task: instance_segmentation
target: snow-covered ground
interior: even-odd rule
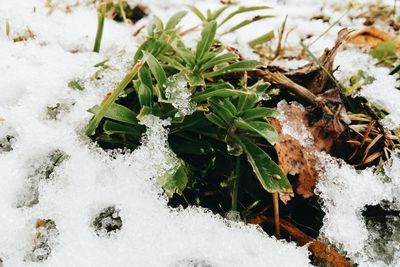
[[[106,20],[100,54],[92,52],[97,22],[96,9],[91,5],[83,4],[71,7],[71,12],[65,12],[63,7],[76,1],[52,1],[56,8],[49,16],[45,0],[0,0],[0,141],[9,136],[12,151],[0,150],[0,260],[0,266],[272,266],[309,266],[308,249],[271,238],[256,227],[228,221],[201,208],[174,210],[167,206],[167,200],[153,178],[161,171],[171,166],[171,156],[166,144],[166,131],[161,120],[147,122],[148,132],[143,145],[133,152],[119,151],[108,154],[89,141],[82,131],[91,116],[86,110],[99,102],[121,79],[130,65],[133,54],[143,36],[134,37],[133,33],[151,19],[151,15],[133,26]],[[369,233],[360,213],[366,204],[379,204],[383,200],[394,201],[392,209],[399,210],[400,176],[400,160],[396,157],[386,165],[386,176],[373,174],[370,170],[359,173],[345,164],[329,159],[318,191],[323,199],[326,212],[322,236],[347,253],[354,261],[366,266],[382,266],[384,262],[374,261],[369,242],[376,237],[373,231]],[[287,29],[294,29],[288,40],[288,45],[297,46],[300,39],[310,34],[317,36],[325,31],[330,24],[308,18],[321,15],[321,8],[335,20],[342,15],[343,10],[334,9],[335,5],[345,5],[344,1],[282,0],[271,1],[253,0],[242,1],[243,5],[270,5],[274,9],[263,11],[278,17],[258,22],[233,34],[224,35],[221,40],[239,48],[246,57],[255,57],[247,45],[248,41],[271,30],[279,28],[285,15],[289,15]],[[388,76],[388,70],[373,69],[381,77],[360,93],[387,106],[393,124],[400,124],[399,92],[394,88],[396,81]],[[151,0],[143,2],[151,12],[165,20],[178,10],[185,9],[184,4],[196,4],[201,10],[217,8],[220,4],[217,0],[198,1]],[[370,56],[349,51],[339,53],[337,63],[343,79],[360,68],[369,68]],[[96,217],[108,207],[113,207],[113,218],[121,217],[122,229],[109,237],[95,231],[94,222]],[[316,54],[333,44],[338,30],[344,26],[361,27],[363,21],[349,20],[347,16],[311,47]],[[56,167],[51,175],[42,167],[54,151],[63,151],[65,160]],[[398,223],[393,223],[398,239],[388,240],[387,245],[396,248],[393,265],[400,265]],[[42,228],[38,219],[52,221],[55,226],[40,237],[37,232]],[[188,15],[183,19],[182,28],[187,29],[200,23],[194,15]],[[85,90],[73,90],[67,84],[74,80],[81,80]],[[34,37],[22,42],[13,42],[13,38],[32,32]],[[93,65],[106,59],[111,68],[104,70]],[[49,107],[61,106],[58,116],[49,115]],[[198,31],[188,36],[189,43],[198,38]],[[49,259],[35,263],[41,255],[47,255],[50,249]],[[378,86],[388,93],[373,94]],[[227,28],[241,20],[239,15]],[[42,239],[47,245],[39,244]]]

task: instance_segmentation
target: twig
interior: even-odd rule
[[[272,193],[273,202],[274,212],[274,221],[275,231],[275,235],[277,239],[280,239],[280,225],[279,208],[279,199],[278,192],[274,192],[276,193]]]
[[[278,57],[281,51],[282,47],[282,40],[286,24],[288,16],[289,15],[286,15],[279,32],[278,43],[277,48],[275,52],[275,56],[274,59]]]
[[[286,89],[287,89],[301,98],[311,104],[315,106],[320,107],[321,103],[316,95],[311,92],[306,88],[294,82],[288,78],[283,74],[279,72],[271,72],[267,70],[261,71],[263,70],[257,70],[257,74],[262,76],[268,81]],[[333,115],[333,112],[325,105],[323,105],[322,108],[327,114]]]
[[[236,156],[235,162],[234,181],[234,185],[232,195],[232,205],[231,209],[232,211],[236,211],[237,209],[238,191],[239,187],[240,167],[240,156]]]

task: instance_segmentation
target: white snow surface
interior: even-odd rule
[[[100,54],[91,52],[97,21],[96,12],[93,7],[80,6],[67,13],[57,10],[48,16],[44,1],[8,1],[0,0],[0,56],[1,60],[0,97],[0,134],[14,134],[13,151],[0,153],[0,257],[5,267],[26,266],[190,266],[197,262],[206,266],[274,266],[308,266],[309,262],[307,249],[294,244],[276,240],[263,233],[258,227],[230,222],[200,207],[181,210],[172,209],[167,206],[167,200],[155,180],[160,171],[173,167],[166,143],[165,131],[161,131],[163,123],[149,122],[149,133],[142,146],[133,152],[121,151],[108,154],[91,142],[83,135],[83,130],[91,116],[86,110],[99,102],[123,77],[139,41],[131,36],[139,26],[123,25],[107,20]],[[19,198],[24,199],[28,179],[33,179],[31,173],[41,159],[57,148],[69,155],[48,179],[38,182],[39,202],[30,207],[15,207]],[[51,240],[51,253],[47,260],[37,263],[26,260],[34,244],[36,219],[52,219],[60,233]],[[108,238],[96,235],[91,222],[107,206],[116,206],[123,222],[121,230]],[[101,72],[100,79],[93,81],[89,79],[99,69],[92,66],[108,57],[111,68]],[[54,121],[46,115],[47,106],[62,103],[64,108]],[[11,40],[28,29],[35,34],[35,39],[15,43]],[[79,78],[85,81],[83,91],[73,90],[67,86],[68,82]],[[6,19],[10,26],[10,38],[5,35]]]
[[[308,249],[269,237],[257,227],[228,221],[202,208],[172,209],[167,206],[167,199],[155,180],[160,171],[168,171],[176,163],[166,143],[166,122],[154,120],[146,124],[148,131],[143,144],[135,151],[117,151],[108,154],[88,140],[83,131],[91,116],[86,110],[99,102],[122,78],[130,66],[132,57],[143,36],[133,37],[134,32],[156,15],[164,21],[177,11],[184,9],[184,4],[194,4],[203,11],[220,7],[219,1],[171,0],[128,1],[133,4],[141,2],[149,8],[151,15],[133,26],[106,20],[100,53],[92,53],[97,20],[95,7],[84,4],[73,8],[70,14],[61,10],[66,4],[74,4],[76,0],[56,0],[51,2],[59,6],[50,16],[43,0],[0,0],[0,141],[7,135],[16,136],[12,141],[13,151],[0,153],[0,258],[5,266],[192,266],[197,262],[202,266],[309,266]],[[400,209],[400,159],[396,155],[385,167],[386,176],[375,174],[369,169],[358,174],[351,166],[326,156],[320,156],[324,163],[323,178],[316,188],[323,200],[326,214],[321,236],[335,245],[361,266],[383,266],[388,265],[370,251],[371,240],[377,234],[366,226],[361,214],[365,206],[388,201],[394,211]],[[283,0],[266,1],[260,0],[243,1],[242,5],[268,5],[274,8],[259,13],[276,15],[276,18],[259,21],[234,33],[221,36],[220,40],[236,47],[248,58],[258,58],[248,47],[247,42],[273,29],[277,31],[288,13],[287,29],[293,29],[287,40],[287,47],[298,47],[299,40],[312,35],[311,41],[326,30],[331,24],[309,19],[314,16],[329,15],[332,22],[342,16],[349,1]],[[395,91],[395,77],[389,76],[387,69],[372,66],[374,62],[371,57],[355,50],[339,52],[336,62],[340,67],[336,75],[342,82],[360,69],[375,73],[376,81],[362,89],[360,94],[379,105],[383,105],[390,113],[385,121],[390,129],[400,125],[399,91]],[[39,203],[30,207],[17,208],[16,204],[26,188],[31,173],[40,160],[57,148],[70,156],[57,167],[49,179],[38,181]],[[24,261],[32,249],[35,233],[35,223],[38,218],[54,220],[59,233],[52,242],[50,258],[40,263]],[[97,236],[92,225],[94,219],[105,207],[116,206],[123,223],[120,231],[108,237]],[[333,44],[337,33],[343,27],[361,28],[363,20],[351,20],[346,16],[310,48],[316,55]],[[182,19],[183,31],[199,24],[199,19],[191,14]],[[50,119],[46,112],[48,107],[58,103],[63,107],[56,120]],[[36,38],[14,43],[12,39],[27,32],[28,28]],[[71,90],[67,84],[72,80],[82,80],[84,91]],[[199,31],[188,34],[186,43],[193,46],[199,37]],[[224,26],[225,30],[250,16],[238,16]],[[111,68],[106,70],[93,66],[106,59]],[[305,63],[301,61],[294,64],[283,60],[277,63],[291,68]],[[309,136],[302,127],[298,138],[306,144]],[[400,266],[398,251],[391,266]],[[398,249],[400,243],[395,240],[388,245]],[[7,21],[10,26],[10,37],[5,34]],[[293,134],[299,131],[288,126],[286,131]],[[100,79],[91,79],[98,70]],[[355,7],[348,15],[361,11]],[[361,3],[371,3],[376,1],[366,0]]]
[[[350,77],[360,70],[364,71],[367,75],[372,76],[375,80],[370,84],[363,86],[358,94],[364,97],[378,108],[382,108],[389,113],[383,120],[383,123],[387,128],[392,129],[398,128],[400,124],[400,90],[396,88],[400,86],[400,82],[395,80],[399,77],[396,75],[389,75],[390,69],[386,67],[376,66],[377,60],[368,54],[363,52],[356,48],[352,48],[338,53],[335,59],[335,65],[339,67],[336,73],[335,71],[335,77],[343,84],[348,84]]]
[[[380,234],[373,230],[373,225],[369,230],[362,215],[367,205],[374,205],[390,203],[389,208],[396,211],[400,210],[400,201],[399,197],[400,189],[400,156],[396,150],[392,155],[392,159],[385,163],[384,168],[384,173],[374,173],[372,169],[368,169],[361,171],[356,171],[354,168],[342,161],[334,159],[327,155],[320,155],[322,170],[322,176],[317,186],[316,191],[323,200],[323,206],[326,213],[324,220],[324,224],[321,230],[322,234],[322,238],[326,238],[344,252],[355,262],[362,266],[400,266],[400,259],[398,253],[400,247],[399,230],[399,225],[394,225],[393,232],[391,238],[397,237],[389,243],[383,239],[382,233]],[[394,250],[395,255],[389,255],[385,253],[378,253],[373,250],[378,246],[387,247]],[[391,256],[395,256],[390,261],[386,260]],[[385,230],[390,232],[390,228]]]

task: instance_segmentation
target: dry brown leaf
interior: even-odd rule
[[[297,139],[290,135],[282,133],[282,123],[277,119],[271,120],[271,123],[278,133],[279,139],[279,143],[274,146],[278,156],[280,166],[285,174],[296,175],[298,174],[298,178],[294,188],[297,194],[301,195],[305,198],[311,197],[319,177],[319,174],[316,168],[318,163],[316,152],[321,151],[330,152],[344,128],[337,126],[334,119],[319,119],[312,125],[310,125],[306,110],[298,105],[290,105],[286,103],[280,103],[279,110],[284,113],[285,122],[298,132],[308,130],[311,134],[314,141],[306,144],[301,144]],[[282,201],[287,202],[287,196],[285,196]]]
[[[322,55],[319,60],[321,63],[330,74],[333,74],[333,66],[334,60],[338,50],[343,43],[347,40],[351,32],[351,31],[345,28],[338,32],[337,38],[334,46],[330,49],[326,49]],[[328,82],[329,82],[329,78],[323,69],[319,68],[312,77],[310,81],[308,81],[305,87],[315,94],[320,94],[331,88],[327,88]]]
[[[383,30],[377,28],[373,26],[369,26],[364,28],[363,29],[352,33],[347,41],[349,43],[366,46],[373,48],[380,44],[380,43],[393,39],[395,36]],[[400,49],[400,40],[396,40],[396,45],[397,49]]]

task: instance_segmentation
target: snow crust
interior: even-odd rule
[[[184,210],[170,209],[156,179],[160,173],[174,168],[176,161],[166,145],[166,122],[153,120],[144,122],[148,130],[142,145],[135,151],[123,151],[105,152],[89,141],[82,132],[91,116],[86,110],[99,102],[122,78],[130,66],[132,57],[143,36],[133,37],[133,33],[156,15],[164,21],[187,4],[194,4],[203,11],[220,7],[219,1],[172,0],[166,1],[152,0],[140,1],[150,9],[150,16],[133,25],[124,25],[106,19],[100,54],[91,52],[97,24],[95,8],[85,2],[68,13],[62,12],[63,6],[76,4],[71,0],[58,0],[52,1],[58,8],[50,15],[44,1],[0,0],[0,144],[0,166],[0,266],[261,266],[308,266],[309,262],[307,248],[270,238],[257,227],[225,220],[204,209],[192,208]],[[361,266],[399,266],[399,220],[389,216],[386,225],[373,221],[365,221],[361,215],[366,205],[386,204],[387,209],[400,210],[400,159],[395,152],[392,160],[384,166],[384,175],[367,170],[358,172],[344,163],[321,154],[321,159],[326,167],[322,170],[323,178],[316,188],[323,201],[326,214],[321,237],[333,243]],[[290,50],[298,46],[300,40],[311,43],[345,12],[348,1],[335,0],[327,1],[303,0],[269,0],[240,1],[242,5],[271,5],[273,9],[262,11],[257,15],[276,15],[275,18],[259,21],[234,33],[219,36],[220,40],[238,48],[246,58],[258,58],[246,44],[251,40],[273,29],[277,32],[287,13],[288,17],[286,29],[291,30],[286,45]],[[373,66],[374,60],[360,51],[350,50],[337,53],[336,64],[341,67],[335,75],[343,82],[356,71],[362,68],[377,79],[362,89],[360,94],[376,104],[384,106],[390,113],[385,120],[386,127],[395,128],[400,124],[399,91],[394,90],[396,77],[387,75],[389,70]],[[97,235],[92,224],[103,210],[114,206],[122,220],[120,229],[108,237]],[[350,20],[349,16],[361,11],[355,8],[310,48],[316,54],[333,45],[337,32],[343,27],[361,28],[363,20]],[[48,259],[37,263],[32,262],[31,255],[41,255],[45,246],[32,252],[38,231],[45,237],[40,242],[48,242],[51,249]],[[297,138],[305,145],[312,141],[309,134],[299,125],[290,125],[282,130]],[[42,164],[50,164],[53,151],[61,151],[66,157],[49,174]],[[30,185],[37,189],[38,204],[18,205],[19,201],[29,199]],[[175,105],[184,111],[188,106],[186,91],[181,89]],[[201,23],[194,15],[183,18],[182,29],[188,29]],[[54,221],[55,229],[35,228],[38,219]],[[281,60],[277,64],[291,69],[306,62]],[[238,16],[224,25],[221,33],[248,17]],[[187,44],[194,45],[199,37],[199,31],[187,34]],[[12,39],[30,32],[34,33],[34,38],[14,43]],[[67,85],[72,81],[77,81],[85,88],[81,91],[72,89]],[[331,15],[330,23],[309,19],[321,15]],[[93,67],[106,59],[108,67]],[[10,24],[10,35],[6,36],[6,23]],[[49,115],[49,108],[57,110],[55,116]],[[361,3],[373,3],[373,0],[366,0]],[[381,236],[389,228],[389,235]],[[134,5],[139,1],[128,0]]]
[[[97,21],[95,8],[83,5],[72,9],[72,13],[65,13],[58,9],[48,16],[44,1],[0,1],[0,56],[1,60],[0,97],[0,140],[13,135],[9,150],[0,152],[0,256],[3,266],[231,266],[274,266],[309,266],[308,249],[269,237],[257,227],[227,221],[202,208],[172,209],[167,206],[167,199],[156,182],[156,177],[162,172],[174,167],[175,163],[166,144],[165,122],[152,120],[143,123],[149,128],[142,144],[136,151],[116,151],[108,154],[89,141],[82,132],[91,116],[86,110],[99,102],[123,77],[140,39],[131,36],[141,24],[134,26],[120,24],[107,20],[100,54],[91,52]],[[110,206],[116,208],[111,218],[121,218],[120,229],[108,237],[97,234],[94,227],[95,219]],[[25,33],[28,27],[35,37],[23,42],[12,42],[13,38]],[[63,160],[55,162],[52,156],[55,150],[66,156]],[[84,90],[71,89],[68,84],[72,81],[78,81]],[[29,202],[32,185],[37,191],[37,201]],[[49,116],[48,106],[56,109],[58,103],[61,108],[55,116]],[[108,68],[93,66],[107,59]],[[10,36],[5,36],[6,19],[10,26]],[[101,222],[110,224],[110,218]],[[171,14],[174,10],[162,12]]]
[[[359,49],[354,48],[345,51],[339,52],[335,59],[335,63],[339,68],[335,75],[342,84],[348,84],[350,77],[360,70],[362,70],[368,75],[374,77],[375,80],[370,84],[363,86],[358,94],[365,98],[379,108],[382,108],[389,113],[383,120],[385,126],[390,129],[398,128],[400,124],[400,110],[399,106],[400,100],[400,90],[396,88],[400,86],[400,82],[395,80],[399,77],[396,75],[389,75],[390,69],[388,68],[376,66],[377,60],[371,56],[360,51]]]
[[[398,255],[400,247],[398,218],[389,218],[389,227],[384,230],[380,229],[378,224],[372,221],[367,224],[362,214],[367,205],[382,205],[388,209],[395,211],[399,211],[400,157],[397,150],[392,154],[392,159],[386,162],[381,173],[374,173],[370,168],[362,171],[357,171],[349,165],[339,160],[334,159],[326,155],[321,155],[321,166],[323,166],[322,175],[316,189],[317,192],[323,200],[323,206],[326,213],[324,220],[324,224],[321,230],[323,238],[327,239],[343,251],[345,251],[350,258],[362,266],[398,266],[400,262]],[[379,251],[378,246],[385,247],[391,247],[390,251]],[[389,237],[386,238],[381,234],[389,231]]]

